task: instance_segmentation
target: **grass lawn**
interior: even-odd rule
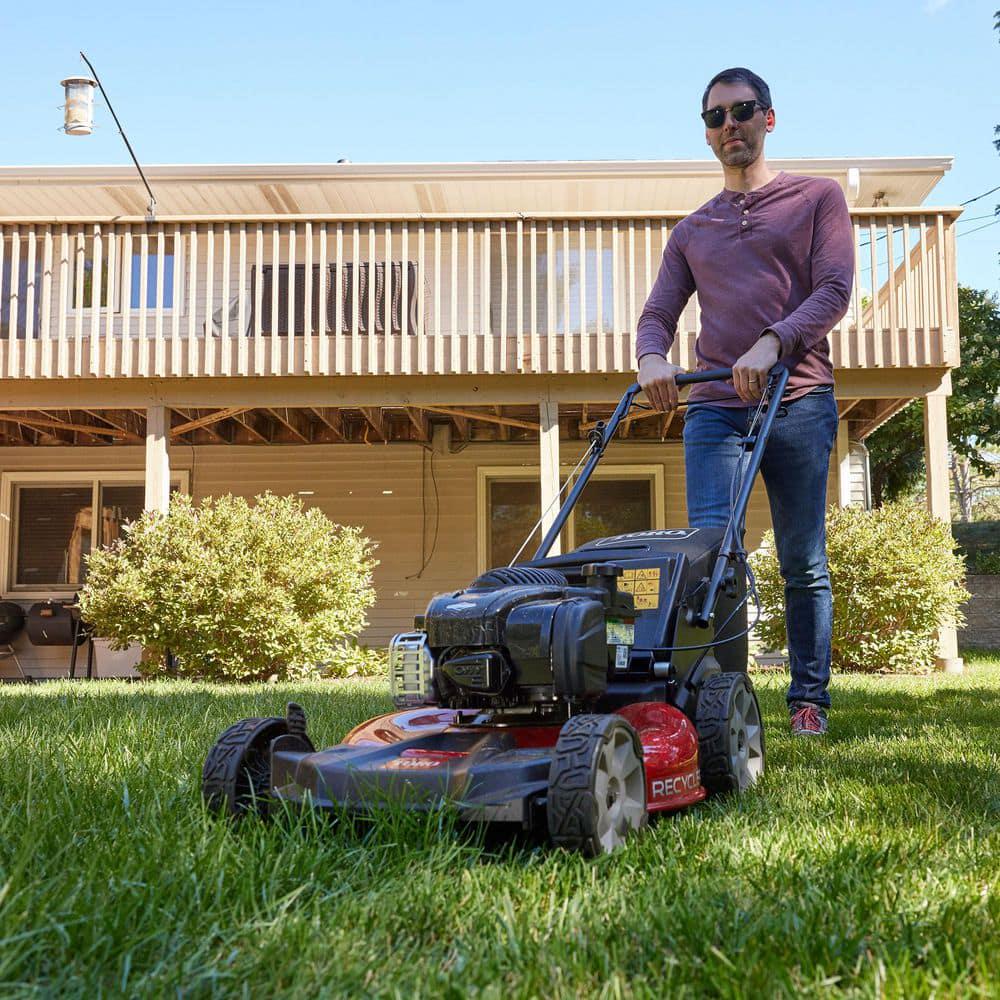
[[[386,685],[371,681],[231,689],[175,682],[147,684],[61,682],[0,688],[0,996],[427,996],[564,997],[589,996],[1000,996],[1000,658],[981,656],[961,677],[835,678],[831,737],[824,741],[792,741],[784,719],[784,676],[756,675],[769,730],[766,780],[745,798],[720,800],[657,822],[645,837],[598,863],[527,844],[486,847],[452,828],[447,816],[387,818],[368,830],[337,829],[319,820],[231,826],[204,813],[199,788],[202,757],[219,731],[242,715],[279,714],[290,697],[305,705],[315,741],[334,742],[353,724],[388,707]]]

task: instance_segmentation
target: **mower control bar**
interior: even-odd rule
[[[734,552],[739,551],[740,529],[753,482],[759,467],[763,451],[777,407],[773,402],[781,399],[788,377],[788,370],[782,366],[776,366],[770,373],[767,391],[769,401],[761,428],[754,446],[744,486],[737,498],[733,517],[713,573],[705,603],[696,617],[696,624],[708,624],[700,620],[704,614],[711,615],[725,571]],[[591,455],[532,558],[536,560],[545,558],[564,526],[621,422],[627,415],[641,389],[637,382],[628,387],[607,424],[599,422],[591,433]],[[678,374],[675,379],[678,388],[703,382],[729,380],[732,376],[732,368],[723,368]]]

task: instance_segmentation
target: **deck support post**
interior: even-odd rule
[[[558,402],[550,399],[542,399],[539,404],[540,440],[540,492],[542,519],[539,538],[543,538],[555,520],[559,507],[557,500],[560,487],[560,472]],[[561,554],[561,540],[556,537],[548,555],[552,556]]]
[[[850,444],[848,434],[847,420],[841,420],[838,426],[836,442],[836,454],[838,477],[838,504],[840,508],[846,508],[852,504],[851,479]]]
[[[948,457],[946,393],[940,392],[925,396],[924,425],[925,458],[927,474],[927,506],[931,515],[948,523],[950,530],[951,514]],[[962,673],[964,661],[958,656],[957,633],[953,625],[938,630],[937,668],[949,673]],[[950,392],[950,379],[946,379],[947,385],[942,387]]]
[[[163,405],[148,406],[146,413],[145,484],[145,509],[165,513],[169,505],[170,479],[169,452],[169,410]]]

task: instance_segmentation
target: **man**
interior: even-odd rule
[[[785,592],[786,620],[791,677],[788,701],[793,733],[818,736],[826,733],[831,652],[832,602],[826,556],[825,515],[828,467],[838,422],[827,334],[847,310],[853,278],[854,252],[852,227],[843,193],[834,181],[771,171],[764,156],[764,141],[776,124],[768,84],[746,68],[732,68],[715,75],[701,100],[707,142],[723,166],[724,190],[676,226],[665,250],[659,274],[640,318],[637,333],[638,382],[656,409],[671,410],[677,406],[676,366],[666,361],[680,315],[692,293],[698,292],[702,324],[695,347],[699,369],[733,367],[732,385],[715,382],[693,387],[683,427],[689,523],[696,528],[727,525],[731,485],[750,418],[772,367],[779,361],[790,370],[786,415],[775,421],[761,469],[767,491]]]

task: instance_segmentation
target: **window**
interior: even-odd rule
[[[491,480],[489,484],[488,546],[487,567],[505,566],[510,563],[540,516],[540,486],[537,478],[533,480]],[[539,540],[536,536],[532,541],[536,548]]]
[[[582,494],[561,536],[563,553],[596,538],[662,527],[662,467],[621,466],[604,470],[597,470]],[[480,468],[479,473],[479,490],[482,519],[480,530],[479,571],[509,564],[540,517],[540,487],[537,470],[518,468]],[[542,537],[536,531],[518,561],[530,558]]]
[[[3,476],[3,510],[11,527],[3,542],[7,553],[5,590],[40,594],[51,591],[74,591],[86,581],[86,556],[96,547],[110,544],[121,535],[124,525],[140,516],[144,507],[145,487],[136,473],[75,474],[11,473]],[[172,483],[172,491],[187,487],[187,472],[181,472]]]
[[[41,254],[36,252],[33,270],[29,273],[26,240],[20,240],[19,251],[15,278],[12,254],[13,240],[5,239],[2,248],[2,267],[0,271],[0,337],[7,339],[11,337],[11,307],[16,302],[16,338],[24,339],[27,328],[37,332],[41,295]],[[29,287],[34,291],[34,303],[29,318],[28,311],[28,295]]]
[[[167,236],[164,241],[163,268],[163,289],[162,304],[164,309],[173,309],[176,300],[175,281],[176,251],[173,236]],[[146,309],[156,309],[158,297],[159,266],[158,241],[150,237],[149,244],[149,251],[146,258],[146,293],[144,305]],[[131,309],[142,309],[142,253],[137,240],[133,239],[129,303]]]
[[[370,310],[374,304],[374,328],[376,333],[384,333],[386,300],[389,295],[391,333],[402,333],[404,316],[402,296],[403,261],[391,261],[388,268],[389,280],[387,289],[385,262],[374,262],[374,282],[370,280],[371,265],[367,262],[341,264],[341,333],[351,333],[356,308],[359,333],[368,333]],[[289,266],[278,264],[276,280],[274,265],[266,264],[261,266],[261,333],[271,336],[276,294],[277,298],[277,335],[287,337],[289,330]],[[319,331],[321,295],[326,297],[326,329],[331,333],[336,325],[337,291],[337,264],[329,264],[325,282],[317,264],[312,267],[311,327],[313,333]],[[294,275],[293,334],[300,337],[305,333],[306,270],[304,265],[295,265]],[[415,261],[406,261],[407,290],[406,315],[407,333],[415,336],[417,328],[418,269]],[[251,269],[251,311],[256,301],[257,267]],[[249,329],[255,330],[255,320],[251,314]],[[358,291],[355,296],[355,277]]]
[[[653,527],[652,508],[652,482],[648,479],[624,479],[620,480],[593,478],[587,485],[574,510],[574,545],[578,546],[594,539],[637,531],[649,530]]]
[[[588,247],[581,256],[579,248],[557,249],[553,255],[554,309],[554,333],[595,333],[600,329],[610,332],[614,325],[613,253],[610,248],[597,249]],[[536,304],[538,331],[548,331],[548,287],[549,273],[547,253],[539,252],[536,263],[537,297]],[[599,252],[601,267],[601,287],[602,295],[600,325],[597,310],[598,264]],[[567,329],[565,305],[567,280],[568,284],[569,324]],[[584,290],[583,316],[581,318],[581,278]]]
[[[139,234],[132,234],[130,261],[124,262],[125,241],[122,236],[103,238],[102,243],[99,302],[101,309],[111,307],[114,312],[120,312],[123,307],[131,310],[156,309],[159,295],[159,266],[158,239],[154,234],[148,239],[145,260],[145,299],[143,299],[143,265],[142,242]],[[70,240],[71,283],[67,296],[67,307],[70,312],[93,309],[94,303],[94,283],[96,278],[94,238],[87,235],[82,241]],[[178,249],[173,236],[164,236],[162,309],[169,310],[182,304],[182,294],[179,286],[182,270]],[[113,260],[111,253],[113,238],[114,242]],[[123,293],[123,286],[127,284],[129,288]]]

